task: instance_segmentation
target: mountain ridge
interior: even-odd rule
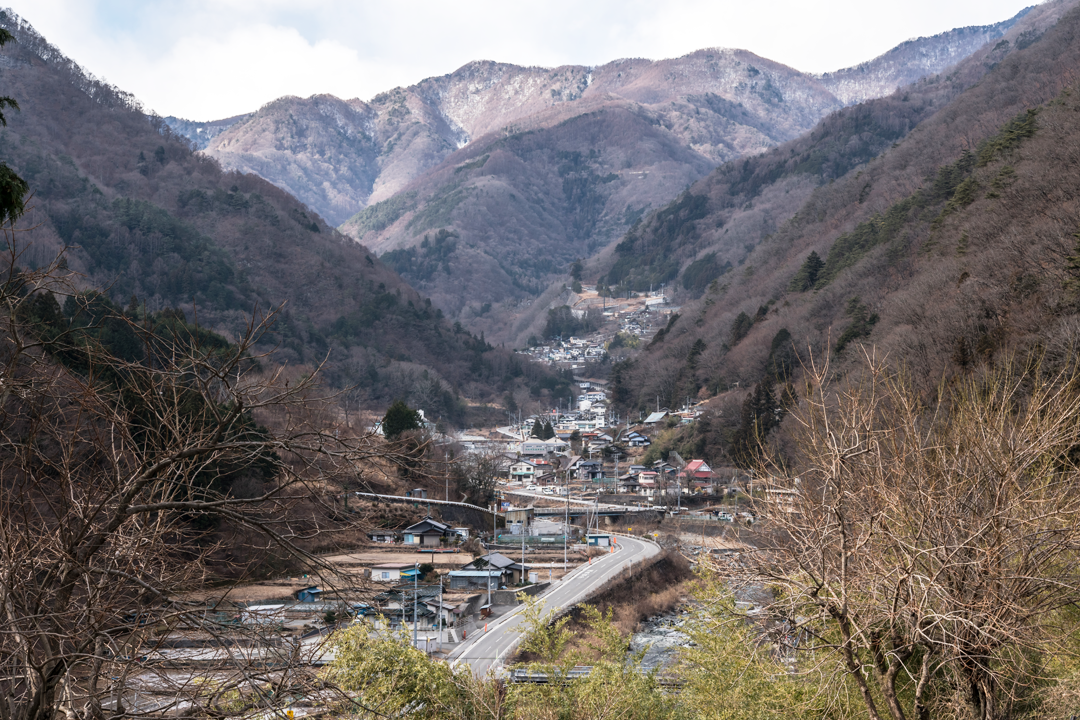
[[[752,156],[800,136],[843,104],[828,87],[847,92],[866,74],[879,90],[910,75],[901,59],[919,54],[922,71],[933,70],[971,51],[982,38],[998,38],[1023,17],[1023,13],[996,25],[960,29],[905,44],[865,64],[854,76],[814,77],[742,50],[706,49],[666,60],[624,59],[593,67],[526,68],[492,61],[473,61],[450,73],[380,93],[367,102],[323,96],[278,99],[212,138],[206,150],[226,166],[258,174],[293,192],[336,224],[352,204],[365,206],[338,227],[388,259],[394,268],[454,319],[496,341],[518,344],[536,331],[546,303],[573,262],[606,250],[643,214],[661,206],[723,161]],[[440,232],[455,239],[440,246],[437,262],[423,244]]]
[[[245,333],[253,313],[277,312],[277,320],[259,350],[275,350],[274,360],[308,373],[319,366],[330,387],[350,388],[348,402],[377,407],[399,397],[450,423],[461,422],[483,407],[466,403],[463,396],[482,403],[532,384],[537,398],[567,385],[542,368],[529,366],[445,320],[441,312],[364,247],[336,231],[293,196],[255,175],[223,171],[214,159],[193,151],[189,141],[174,134],[160,118],[148,117],[133,96],[96,79],[47,42],[23,18],[3,12],[0,21],[17,39],[5,51],[0,73],[7,94],[18,99],[21,110],[7,114],[8,125],[0,131],[0,157],[29,183],[34,196],[18,234],[20,265],[44,267],[61,254],[73,280],[86,289],[103,288],[119,308],[136,302],[149,313],[175,308],[202,325],[231,338]]]
[[[1050,370],[1068,365],[1075,356],[1078,300],[1075,290],[1076,227],[1080,226],[1080,177],[1075,174],[1075,65],[1080,62],[1080,9],[1075,2],[1052,2],[1036,8],[1012,34],[1030,33],[1031,43],[987,46],[955,69],[975,80],[942,105],[928,104],[929,116],[871,160],[849,168],[831,181],[794,193],[800,175],[787,159],[814,157],[813,145],[847,138],[847,119],[887,115],[905,103],[926,102],[917,92],[942,92],[923,83],[884,99],[843,110],[806,137],[746,162],[724,165],[669,206],[648,217],[616,247],[616,257],[629,257],[637,286],[650,280],[640,269],[662,270],[661,260],[675,258],[678,279],[694,278],[694,290],[682,282],[680,314],[636,357],[613,368],[613,395],[625,410],[652,407],[657,396],[671,404],[692,396],[707,401],[706,423],[670,438],[666,446],[724,461],[745,462],[758,437],[766,435],[781,454],[790,446],[791,430],[779,421],[788,405],[799,400],[803,365],[827,363],[837,383],[856,377],[862,351],[888,358],[918,390],[930,396],[952,379],[983,368],[1040,358]],[[664,217],[681,217],[676,232],[669,232]],[[764,211],[774,219],[766,229],[758,217]],[[641,251],[657,247],[655,262]],[[610,273],[618,261],[596,269]],[[787,192],[792,202],[777,202]]]
[[[789,88],[771,86],[782,75],[800,78],[809,93],[838,94],[845,105],[869,93],[843,90],[852,75],[865,75],[869,67],[884,65],[876,74],[879,95],[912,80],[910,66],[901,55],[914,48],[933,59],[920,62],[921,74],[934,73],[979,46],[974,38],[1000,37],[1024,12],[997,24],[956,29],[930,37],[913,39],[866,63],[829,73],[812,76],[740,49],[707,48],[669,59],[620,58],[598,66],[566,65],[553,68],[515,65],[487,60],[472,61],[445,75],[426,78],[410,86],[393,88],[365,101],[357,98],[340,100],[365,118],[356,128],[368,133],[369,141],[378,144],[384,140],[374,126],[380,112],[401,111],[400,99],[409,98],[403,105],[431,131],[425,148],[440,157],[476,138],[521,121],[558,104],[587,101],[609,94],[644,104],[656,104],[687,95],[713,93],[732,99],[739,83],[693,82],[694,78],[709,77],[699,66],[696,77],[688,68],[699,60],[734,55],[736,64],[765,65],[769,70],[759,89],[761,95],[774,97],[778,90],[789,102],[800,95]],[[385,167],[331,178],[331,183],[348,185],[348,191],[322,197],[313,172],[301,173],[307,180],[288,184],[295,173],[270,169],[271,164],[284,162],[284,156],[247,145],[242,149],[215,141],[281,100],[288,100],[294,107],[306,101],[324,102],[333,96],[321,95],[305,98],[278,98],[252,114],[206,123],[193,123],[177,118],[165,118],[176,131],[188,136],[229,168],[256,172],[287,188],[336,225],[365,205],[384,200],[437,161],[415,162],[377,182]],[[711,142],[687,143],[716,163],[731,159],[730,153],[719,152]],[[760,139],[772,144],[792,137],[772,135]],[[355,162],[378,164],[373,157],[357,156]],[[760,100],[751,94],[734,102]],[[355,206],[350,211],[342,196]]]

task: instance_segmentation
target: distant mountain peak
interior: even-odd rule
[[[862,98],[884,96],[922,76],[935,74],[1003,34],[1017,18],[991,26],[961,29],[910,41],[862,65],[815,77],[741,48],[708,47],[671,59],[624,58],[595,66],[526,67],[489,60],[472,60],[451,72],[381,93],[366,101],[317,96],[269,105],[216,135],[205,147],[224,167],[255,173],[290,191],[349,234],[381,253],[401,251],[396,267],[450,314],[486,329],[489,337],[506,337],[477,318],[485,304],[522,302],[543,292],[575,258],[589,256],[616,241],[641,214],[668,201],[719,164],[765,151],[809,131],[824,117]],[[453,256],[437,258],[418,249],[426,234],[445,231],[455,235]],[[460,274],[487,278],[480,292]]]
[[[959,62],[990,42],[999,39],[1033,8],[1027,7],[1006,21],[984,26],[969,26],[953,29],[936,35],[909,39],[875,58],[851,67],[816,75],[843,103],[850,105],[875,97],[882,97],[921,78],[938,73]]]

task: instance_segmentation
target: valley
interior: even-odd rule
[[[914,39],[854,67],[812,75],[740,49],[706,48],[677,57],[543,67],[481,61],[364,99],[284,96],[235,117],[206,122],[155,116],[132,95],[90,74],[11,11],[0,12],[0,232],[0,601],[8,629],[0,635],[0,720],[323,717],[378,718],[777,718],[1017,720],[1077,714],[1080,499],[1080,86],[1080,3],[1050,0],[1000,22]]]
[[[370,247],[452,319],[493,342],[522,346],[537,328],[572,262],[606,254],[631,225],[725,162],[754,155],[803,135],[829,114],[933,75],[1004,36],[1026,13],[992,26],[965,28],[909,42],[863,65],[815,77],[740,50],[709,49],[671,60],[622,59],[599,67],[532,68],[485,62],[471,63],[452,73],[382,93],[368,102],[323,96],[280,99],[241,119],[191,125],[178,119],[167,120],[227,168],[255,173],[294,194],[344,233]]]

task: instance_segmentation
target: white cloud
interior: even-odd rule
[[[206,119],[251,111],[271,99],[289,94],[308,95],[318,92],[327,92],[347,98],[357,96],[361,84],[356,81],[373,70],[362,62],[355,51],[331,40],[321,40],[311,45],[295,29],[263,25],[236,29],[220,40],[202,36],[186,36],[178,40],[166,55],[153,64],[153,76],[158,81],[139,94],[148,106],[170,114],[182,108],[191,116]]]
[[[755,3],[730,0],[591,0],[555,0],[508,3],[502,0],[384,2],[345,0],[188,0],[184,2],[145,2],[138,0],[13,0],[13,9],[36,27],[47,39],[90,71],[131,92],[156,112],[206,120],[249,111],[282,95],[328,92],[343,97],[368,97],[387,89],[451,71],[472,59],[485,59],[533,65],[599,64],[621,57],[674,57],[708,46],[740,47],[805,71],[819,72],[852,65],[874,57],[910,37],[933,34],[964,25],[985,24],[1005,19],[1023,8],[1026,0],[911,0],[903,4],[873,5],[860,0],[759,0]]]

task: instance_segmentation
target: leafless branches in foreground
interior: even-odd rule
[[[835,390],[827,383],[828,367],[807,368],[812,380],[800,414],[800,477],[766,482],[762,507],[768,530],[757,551],[747,554],[737,579],[768,584],[775,600],[769,610],[786,653],[798,655],[803,663],[835,664],[836,678],[852,684],[871,718],[975,717],[984,720],[1009,717],[1031,699],[1047,658],[1064,651],[1070,629],[1067,608],[1080,597],[1080,569],[1076,564],[1080,535],[1080,388],[1075,375],[1044,377],[1036,367],[960,379],[930,404],[922,402],[903,375],[868,356],[863,381]]]
[[[204,607],[182,602],[178,595],[235,570],[235,548],[219,542],[228,527],[230,543],[245,540],[254,550],[319,566],[308,550],[312,538],[355,522],[336,513],[332,494],[339,476],[355,476],[357,464],[373,458],[394,461],[374,439],[336,431],[319,414],[313,378],[289,381],[253,351],[270,320],[253,321],[243,337],[228,345],[181,322],[151,328],[149,318],[109,317],[113,330],[132,333],[143,344],[136,361],[111,356],[93,336],[26,322],[29,315],[75,293],[59,263],[35,272],[19,271],[13,250],[0,289],[0,702],[1,720],[126,717],[168,712],[190,716],[222,715],[288,695],[291,687],[310,687],[316,680],[297,671],[311,650],[236,630]],[[210,671],[175,670],[197,666],[195,655],[170,667],[147,664],[170,638],[184,632],[201,637],[223,660]],[[138,691],[174,698],[147,711],[132,701]]]

